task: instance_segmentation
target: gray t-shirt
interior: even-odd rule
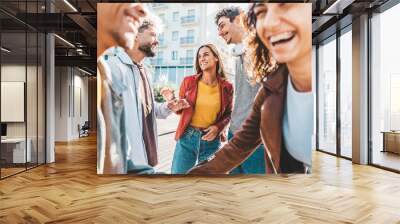
[[[242,125],[244,121],[250,113],[255,97],[260,87],[260,84],[252,85],[250,83],[249,77],[245,68],[243,59],[244,53],[244,44],[240,44],[235,47],[233,53],[235,57],[235,63],[234,86],[234,103],[229,130],[233,133],[237,131]]]

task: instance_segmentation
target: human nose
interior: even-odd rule
[[[270,7],[269,11],[266,14],[263,21],[263,25],[266,30],[269,31],[273,32],[273,31],[277,30],[280,24],[280,19],[279,15],[274,7]]]

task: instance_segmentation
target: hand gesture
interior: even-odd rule
[[[165,87],[160,90],[160,93],[167,102],[174,100],[175,98],[174,90],[168,87]]]
[[[168,108],[174,112],[175,112],[175,113],[179,111],[187,108],[190,107],[190,104],[184,99],[175,100],[177,99],[173,100],[167,103]]]
[[[206,133],[202,138],[202,140],[208,141],[212,141],[218,136],[219,132],[219,128],[215,125],[211,125],[211,126],[204,130],[205,131],[207,131],[207,135]]]

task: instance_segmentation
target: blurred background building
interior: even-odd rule
[[[197,3],[149,3],[148,6],[152,12],[160,18],[163,23],[163,31],[159,36],[159,45],[157,53],[155,57],[148,59],[147,63],[153,71],[153,83],[156,88],[162,86],[169,86],[177,89],[185,76],[191,75],[195,73],[194,59],[199,46],[206,43],[213,43],[218,49],[223,59],[225,69],[228,74],[232,74],[234,66],[233,61],[230,55],[231,46],[227,46],[223,40],[218,36],[217,27],[214,21],[215,15],[218,10],[233,5],[239,5],[243,8],[247,7],[247,4],[218,3],[201,4]]]

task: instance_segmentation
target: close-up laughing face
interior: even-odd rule
[[[256,30],[259,37],[264,44],[269,50],[273,57],[280,63],[289,63],[309,54],[311,51],[311,4],[283,3],[260,3],[255,6],[254,11],[256,18]]]

